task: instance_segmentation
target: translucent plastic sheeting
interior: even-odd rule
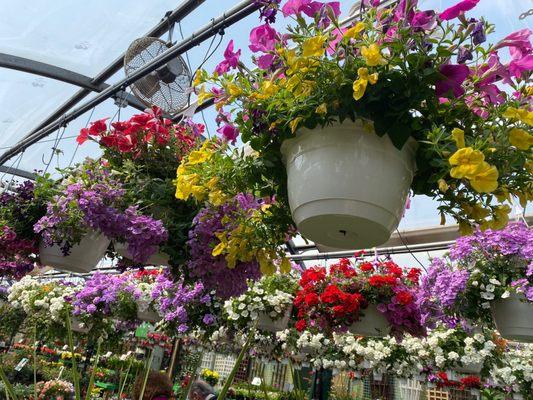
[[[17,71],[0,68],[0,152],[6,151],[6,147],[11,147],[43,120],[56,108],[77,91],[77,87],[51,79]]]
[[[132,0],[127,2],[102,0],[82,1],[61,0],[47,1],[34,0],[22,1],[6,1],[2,2],[2,11],[0,15],[0,52],[16,55],[59,66],[92,77],[117,58],[120,53],[124,51],[132,40],[142,35],[161,20],[166,11],[173,10],[180,2],[176,0],[152,0],[148,1]]]

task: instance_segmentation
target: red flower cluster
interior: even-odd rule
[[[357,276],[357,272],[347,259],[342,259],[337,263],[332,265],[328,271],[322,267],[315,267],[304,271],[299,282],[301,289],[296,295],[294,303],[298,310],[298,320],[295,328],[301,332],[311,324],[324,328],[342,325],[344,321],[356,321],[361,306],[366,306],[366,300],[359,292],[352,293],[348,291],[349,287],[344,288],[346,282]]]
[[[385,261],[361,262],[354,265],[347,259],[342,259],[328,268],[322,267],[314,267],[304,271],[299,283],[300,288],[295,297],[294,304],[297,310],[297,317],[296,328],[301,331],[307,328],[312,328],[328,331],[341,330],[358,321],[360,310],[367,308],[369,301],[378,306],[378,310],[384,313],[395,331],[408,331],[413,333],[418,331],[417,316],[417,308],[415,298],[415,293],[412,288],[418,281],[420,270],[413,268],[405,272],[395,263],[389,260]]]
[[[436,373],[435,378],[435,382],[438,387],[454,387],[463,390],[470,388],[477,389],[481,388],[481,379],[477,376],[467,376],[462,378],[458,381],[453,380],[449,380],[447,374],[441,371]]]
[[[154,106],[142,114],[135,115],[127,121],[121,121],[113,122],[109,130],[106,123],[107,118],[92,122],[88,128],[82,128],[77,138],[79,144],[85,143],[91,136],[96,138],[103,147],[122,153],[130,154],[135,158],[139,157],[149,146],[165,147],[171,145],[176,148],[176,152],[179,157],[189,152],[196,143],[197,138],[204,131],[204,126],[199,124],[189,128],[183,125],[175,124],[170,120],[162,117],[162,112],[160,108]]]

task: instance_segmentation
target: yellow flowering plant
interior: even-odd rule
[[[287,239],[285,232],[293,231],[288,213],[284,205],[268,195],[274,190],[267,183],[256,176],[262,174],[256,154],[247,155],[242,151],[229,149],[228,144],[216,139],[204,141],[200,148],[192,152],[183,159],[177,170],[177,177],[174,182],[176,187],[176,197],[181,200],[195,201],[203,209],[195,219],[190,246],[195,247],[195,239],[194,228],[211,222],[215,215],[223,215],[217,230],[211,232],[210,249],[203,250],[211,253],[212,257],[224,257],[227,267],[233,269],[240,263],[258,262],[261,273],[270,274],[279,269],[283,272],[290,271],[290,264],[283,249],[283,245]],[[263,187],[254,187],[250,185],[251,181],[263,181]],[[190,253],[194,262],[195,248]]]
[[[456,219],[465,234],[475,225],[497,228],[505,225],[512,197],[518,197],[523,205],[532,198],[533,190],[531,181],[533,137],[531,133],[533,114],[530,104],[532,96],[531,84],[532,48],[529,38],[531,31],[527,29],[512,33],[496,44],[486,44],[486,37],[495,27],[484,20],[469,19],[465,15],[477,2],[462,2],[440,13],[418,9],[415,1],[403,0],[384,7],[363,8],[359,20],[343,25],[339,19],[339,2],[302,2],[290,0],[279,6],[284,15],[293,17],[295,22],[281,35],[268,22],[253,29],[250,35],[250,48],[255,54],[252,59],[254,66],[246,66],[232,46],[225,51],[225,58],[213,74],[199,71],[195,79],[200,102],[213,97],[223,125],[219,132],[233,142],[238,135],[258,153],[266,173],[250,183],[255,186],[268,179],[278,201],[286,203],[286,175],[280,152],[281,142],[295,136],[301,128],[311,129],[346,120],[362,120],[370,131],[380,136],[387,135],[398,150],[411,138],[418,142],[417,169],[411,188],[414,194],[423,194],[438,200],[442,222],[447,214]],[[512,60],[504,66],[499,59],[500,51],[510,48]]]

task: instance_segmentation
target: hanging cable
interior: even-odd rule
[[[398,229],[396,229],[396,231],[404,247],[408,250],[409,254],[413,257],[426,273],[427,273],[427,269],[425,267],[419,260],[411,250],[404,240]]]

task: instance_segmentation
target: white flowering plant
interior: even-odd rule
[[[385,373],[389,374],[393,374],[400,377],[410,377],[418,373],[417,362],[417,356],[408,352],[403,340],[399,342],[394,338],[389,336],[382,338],[364,338],[346,334],[335,334],[334,341],[341,350],[344,356],[348,361],[349,369],[365,374],[369,370],[381,374]],[[419,338],[414,340],[421,342]]]
[[[224,305],[224,311],[229,325],[237,330],[249,327],[254,324],[261,315],[266,315],[274,321],[284,317],[291,310],[293,301],[297,288],[297,280],[289,274],[275,274],[277,275],[263,276],[260,280],[253,282],[249,282],[249,288],[244,294],[226,301]]]
[[[64,326],[66,313],[70,308],[69,298],[73,296],[77,290],[76,286],[67,282],[42,282],[28,275],[19,281],[14,283],[9,290],[8,301],[12,307],[23,310],[27,317],[29,323],[50,326],[53,324]]]
[[[430,362],[426,367],[434,371],[457,370],[460,372],[464,370],[479,369],[479,372],[483,371],[492,362],[498,357],[499,349],[495,338],[493,338],[492,333],[487,331],[481,331],[467,332],[464,328],[457,327],[453,329],[438,328],[430,332],[424,340],[426,347],[430,354]]]
[[[490,367],[490,378],[492,384],[504,389],[504,391],[522,395],[525,399],[529,399],[533,390],[533,344],[522,343],[513,345],[509,344],[499,360]]]

